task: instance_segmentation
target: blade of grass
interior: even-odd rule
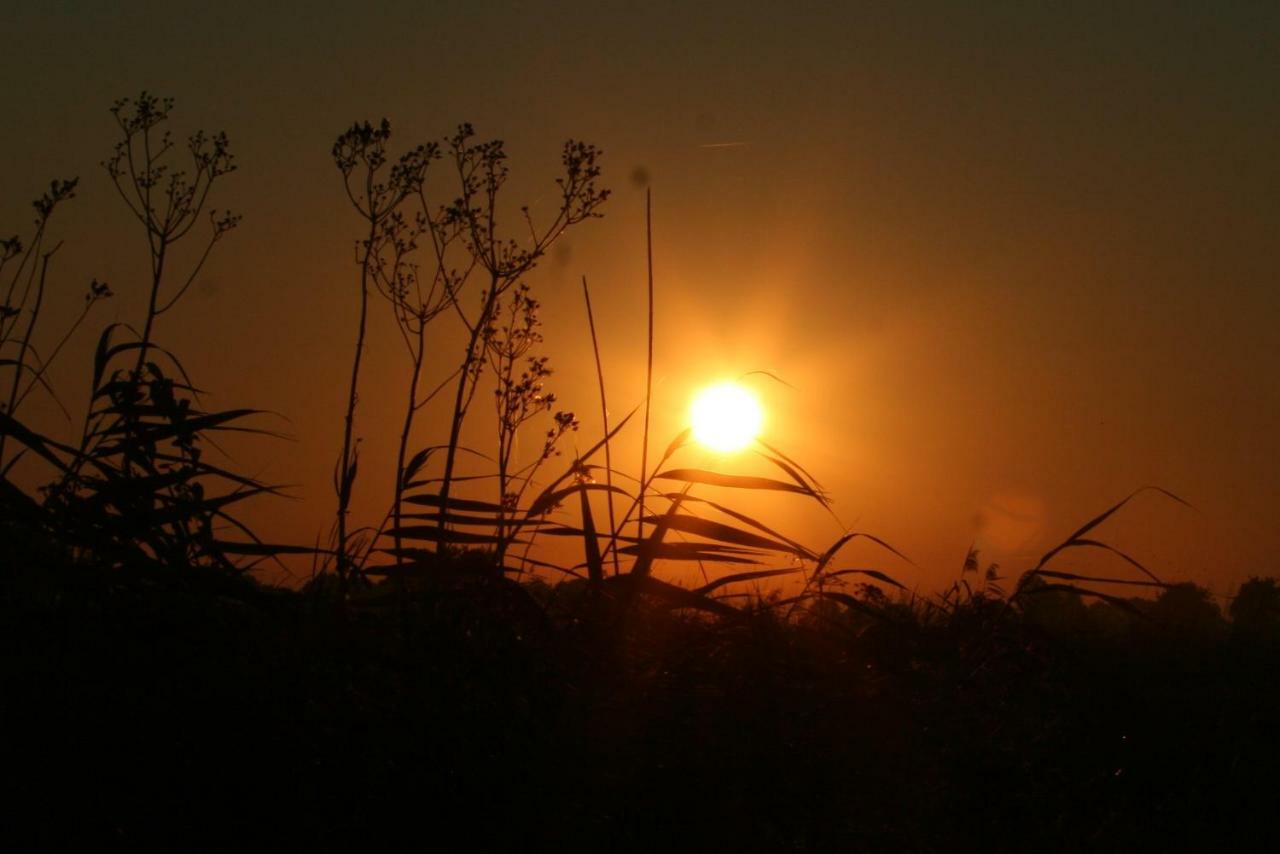
[[[1044,577],[1100,583],[1147,587],[1158,587],[1164,589],[1175,587],[1175,584],[1157,581],[1094,576],[1051,570],[1040,570],[1037,574]]]
[[[827,573],[825,577],[830,578],[854,574],[859,574],[867,576],[907,591],[908,588],[890,576],[880,571],[872,569],[855,569],[851,568],[838,570]]]
[[[631,499],[632,495],[622,488],[606,484],[580,483],[554,492],[541,494],[530,506],[526,514],[527,518],[539,516],[549,511],[575,492],[604,491],[611,495],[615,492]]]
[[[605,383],[590,295],[586,276],[582,275],[582,284],[597,375],[600,400],[603,430],[606,438],[604,447],[605,459],[606,484],[609,489],[613,488],[612,475],[611,446],[608,438],[610,433],[609,426]],[[609,529],[612,533],[616,528],[616,516],[613,496],[611,491],[607,498]],[[616,552],[613,556],[614,574],[620,574],[619,559]],[[584,505],[587,500],[584,493],[583,499]],[[598,553],[598,541],[596,547]]]
[[[809,488],[769,478],[752,476],[732,475],[698,469],[671,469],[654,474],[653,479],[663,479],[714,486],[745,489],[783,491],[807,495],[825,504],[824,499]]]
[[[685,513],[670,515],[665,521],[669,529],[679,531],[730,544],[796,555],[803,557],[804,553],[798,552],[786,543],[754,534],[729,525],[698,517]],[[650,516],[645,520],[656,524],[661,518]]]
[[[546,495],[555,491],[565,480],[579,472],[581,468],[581,463],[589,458],[602,447],[626,425],[640,408],[636,407],[616,425],[612,429],[605,437],[593,445],[585,452],[578,455],[578,459],[564,472],[545,487],[538,497],[534,499],[534,504],[540,503]]]
[[[644,500],[646,491],[644,485],[648,483],[648,453],[653,370],[654,326],[654,288],[653,277],[652,242],[651,189],[646,187],[646,243],[648,299],[646,386],[642,440],[640,475],[642,486],[639,495],[639,520],[645,516]],[[637,535],[643,539],[643,521],[637,521]]]
[[[1136,490],[1122,500],[1092,519],[1077,530],[1064,541],[1046,553],[1039,561],[1033,572],[1042,568],[1055,556],[1068,548],[1081,544],[1084,536],[1109,518],[1140,494],[1147,491],[1154,491],[1190,508],[1190,504],[1178,496],[1160,487],[1152,486],[1145,486]],[[1082,542],[1093,542],[1085,540]]]
[[[695,588],[693,592],[705,596],[714,590],[727,585],[797,573],[803,570],[796,568],[760,570],[738,573],[722,577],[699,588]]]
[[[654,560],[699,561],[751,564],[761,563],[752,556],[761,556],[763,553],[708,543],[688,542],[666,542],[654,545],[643,543],[620,549],[621,553],[640,556],[649,556]]]
[[[650,575],[657,551],[662,542],[668,528],[666,519],[678,513],[679,508],[690,487],[686,486],[684,490],[673,499],[663,519],[656,524],[654,530],[648,539],[641,538],[643,542],[643,547],[629,574],[637,576],[646,576]]]
[[[701,497],[686,496],[686,502],[697,502],[713,508],[719,512],[755,528],[770,537],[785,543],[797,552],[807,559],[816,561],[819,557],[805,546],[767,526],[755,519],[726,506]],[[669,499],[674,498],[674,493],[664,495]]]
[[[587,490],[581,488],[579,492],[583,531],[584,554],[588,570],[588,575],[592,582],[599,583],[603,581],[603,564]],[[611,500],[612,492],[606,491]],[[617,564],[617,556],[615,551],[615,567]]]

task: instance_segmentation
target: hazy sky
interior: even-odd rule
[[[299,500],[255,512],[265,536],[309,542],[327,523],[357,295],[351,245],[358,228],[328,154],[334,136],[356,119],[390,117],[403,144],[440,137],[462,120],[509,143],[513,200],[550,201],[559,142],[572,135],[604,147],[605,183],[616,190],[601,220],[577,228],[532,281],[542,299],[557,392],[583,418],[583,446],[600,432],[578,277],[592,281],[614,414],[629,410],[643,395],[644,195],[632,174],[643,168],[652,186],[658,311],[655,445],[681,428],[690,391],[721,376],[768,369],[791,384],[756,383],[770,410],[768,439],[802,460],[835,495],[841,520],[892,540],[921,567],[875,558],[906,581],[932,586],[954,577],[971,542],[1015,572],[1081,522],[1140,485],[1157,484],[1183,495],[1196,511],[1148,498],[1106,528],[1107,537],[1171,576],[1199,581],[1224,594],[1249,573],[1280,573],[1280,278],[1280,51],[1280,6],[1273,2],[804,4],[688,3],[40,3],[3,4],[0,231],[19,231],[29,220],[27,204],[53,176],[82,175],[81,194],[59,224],[58,304],[70,310],[90,275],[109,280],[119,295],[96,320],[138,317],[146,257],[98,165],[114,141],[109,103],[144,88],[178,98],[174,127],[226,129],[241,162],[214,203],[242,211],[245,225],[220,248],[190,301],[164,318],[159,331],[223,405],[255,405],[285,413],[297,442],[238,449],[243,467],[296,487]],[[366,463],[356,502],[367,523],[387,503],[402,357],[384,311],[378,317],[360,415]],[[768,510],[816,547],[840,532],[830,517],[790,504]],[[84,400],[91,333],[55,374],[68,402]]]

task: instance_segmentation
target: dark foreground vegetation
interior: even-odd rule
[[[558,464],[579,419],[557,409],[528,275],[560,234],[600,215],[598,149],[566,142],[551,212],[517,208],[515,237],[497,227],[507,158],[501,141],[477,142],[471,127],[392,157],[390,124],[357,123],[335,140],[332,154],[358,222],[357,329],[335,457],[333,530],[313,545],[277,544],[240,521],[241,502],[280,491],[238,471],[216,442],[230,433],[264,433],[255,409],[211,410],[167,338],[166,318],[240,217],[206,204],[236,167],[225,135],[194,133],[181,146],[166,129],[171,103],[146,94],[113,107],[119,139],[102,166],[147,243],[146,314],[100,329],[77,419],[55,394],[48,369],[111,288],[91,281],[80,313],[51,333],[42,312],[60,244],[49,225],[79,184],[57,180],[36,200],[34,228],[0,243],[0,846],[9,848],[157,844],[180,850],[213,846],[372,847],[403,837],[425,846],[518,850],[1111,850],[1177,846],[1270,848],[1280,760],[1280,592],[1272,579],[1251,580],[1232,601],[1229,622],[1202,589],[1171,583],[1095,537],[1129,498],[1093,518],[1011,583],[971,555],[949,591],[917,599],[883,570],[842,565],[844,546],[856,541],[902,556],[871,533],[851,530],[816,552],[733,506],[742,489],[830,510],[827,493],[797,461],[761,441],[748,460],[767,475],[682,467],[687,434],[650,443],[649,400],[611,424],[588,287],[581,282],[597,370],[603,435]],[[352,520],[362,428],[358,399],[372,306],[387,313],[405,347],[403,416],[382,520]],[[313,577],[303,590],[264,587],[253,573],[267,560],[309,559]],[[644,426],[637,474],[615,467],[610,441],[633,420]],[[1086,577],[1063,562],[1080,551],[1106,552],[1127,574]],[[68,416],[57,430],[31,414],[30,396],[48,395]],[[553,560],[533,547],[540,535],[573,544],[582,558]],[[459,322],[463,352],[445,355],[436,327]],[[701,587],[679,587],[669,566],[700,567]],[[531,458],[517,455],[517,436],[535,436]],[[753,585],[786,583],[786,598]],[[1114,595],[1136,585],[1148,599]]]
[[[344,606],[320,592],[296,593],[215,576],[199,580],[78,570],[33,559],[22,574],[6,573],[0,609],[5,838],[43,842],[157,841],[183,848],[211,843],[376,844],[402,835],[434,844],[448,837],[511,849],[644,850],[707,845],[719,850],[1098,850],[1141,850],[1182,844],[1261,850],[1273,836],[1280,751],[1280,637],[1274,584],[1255,582],[1256,613],[1228,624],[1192,592],[1132,614],[1108,604],[1087,608],[1072,594],[1051,594],[1020,610],[978,593],[947,606],[860,596],[864,609],[817,608],[787,623],[766,601],[734,618],[707,618],[592,596],[585,585],[521,587],[503,579],[480,557],[455,560],[404,598],[378,586]]]

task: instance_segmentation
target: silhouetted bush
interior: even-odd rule
[[[1145,610],[1159,627],[1184,639],[1206,640],[1219,638],[1225,631],[1227,626],[1220,610],[1213,600],[1211,592],[1204,588],[1191,583],[1174,584],[1164,590]]]
[[[1233,630],[1246,638],[1257,640],[1265,639],[1280,640],[1280,582],[1275,578],[1264,578],[1252,577],[1241,585],[1229,609]]]

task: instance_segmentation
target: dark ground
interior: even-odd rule
[[[1149,850],[1157,848],[1272,850],[1280,759],[1280,668],[1274,636],[1244,636],[1227,628],[1190,631],[1124,615],[1064,627],[980,598],[933,619],[888,606],[879,618],[837,609],[788,625],[762,611],[731,626],[639,607],[628,616],[571,590],[545,611],[532,596],[481,575],[408,597],[369,595],[342,609],[329,597],[270,590],[224,578],[165,580],[68,569],[6,568],[0,610],[2,833],[19,850],[65,843],[200,848],[266,844],[383,847],[400,838],[429,847],[522,850],[651,851],[710,846],[712,850]]]

